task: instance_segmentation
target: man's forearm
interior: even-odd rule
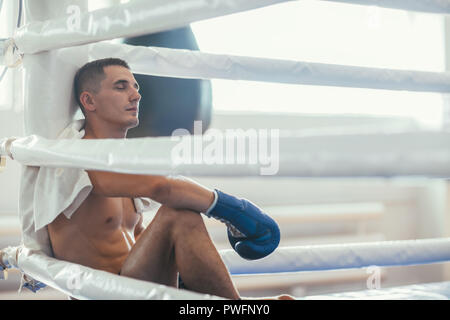
[[[128,174],[104,171],[86,170],[93,186],[93,193],[99,195],[109,197],[148,197],[164,205],[179,209],[188,209],[199,212],[205,212],[214,201],[214,195],[213,191],[187,178],[180,176],[169,177],[156,175]]]
[[[167,206],[178,209],[187,209],[199,212],[205,212],[210,207],[214,200],[214,194],[212,190],[201,185],[194,181],[182,176],[178,176],[176,177],[166,177],[165,189],[161,192],[155,192],[152,198],[156,201]]]

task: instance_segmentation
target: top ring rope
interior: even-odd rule
[[[450,14],[450,1],[446,0],[410,0],[406,1],[390,0],[322,0],[333,2],[355,4],[361,5],[376,6],[394,9],[401,9],[411,11],[425,12],[429,13],[446,14]]]
[[[84,13],[79,12],[65,17],[44,21],[32,22],[18,29],[14,40],[22,54],[33,54],[38,52],[124,37],[153,33],[172,29],[187,25],[193,22],[282,3],[289,0],[211,0],[207,1],[189,0],[180,0],[151,2],[142,0],[136,0],[131,2]],[[370,5],[376,5],[384,7],[429,12],[450,14],[450,1],[440,0],[413,0],[409,1],[381,0],[326,0],[331,1]],[[149,2],[154,6],[149,8]]]
[[[129,36],[135,36],[169,30],[187,25],[193,22],[201,20],[259,8],[287,1],[288,0],[183,0],[161,1],[136,0],[127,3],[83,13],[79,12],[65,17],[44,21],[32,22],[20,28],[14,39],[22,54],[33,54],[38,52]]]

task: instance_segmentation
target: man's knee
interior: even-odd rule
[[[172,231],[176,233],[194,228],[200,226],[204,226],[203,218],[202,218],[200,213],[191,210],[181,209],[176,209],[165,206],[161,206],[157,213],[156,219],[162,221]]]
[[[164,206],[161,206],[157,213],[157,216],[159,219],[172,234],[174,238],[181,234],[188,232],[192,232],[194,230],[198,231],[199,228],[206,229],[203,219],[200,213],[191,210],[181,209],[176,209]]]

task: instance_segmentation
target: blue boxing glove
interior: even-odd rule
[[[228,237],[231,245],[236,252],[242,257],[249,260],[253,260],[262,258],[273,252],[277,247],[280,241],[280,231],[276,222],[271,218],[260,210],[256,205],[245,199],[239,199],[215,189],[215,201],[205,213],[208,217],[212,217],[225,223],[228,228]]]

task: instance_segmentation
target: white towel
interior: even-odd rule
[[[93,186],[86,171],[82,169],[72,168],[55,168],[41,167],[37,176],[33,202],[34,210],[34,226],[36,231],[50,224],[58,215],[62,213],[69,219],[87,197],[93,188]],[[80,139],[84,137],[85,133],[83,128],[85,119],[74,121],[61,132],[57,139]],[[133,198],[136,209],[138,213],[152,209],[156,204],[148,198]]]

